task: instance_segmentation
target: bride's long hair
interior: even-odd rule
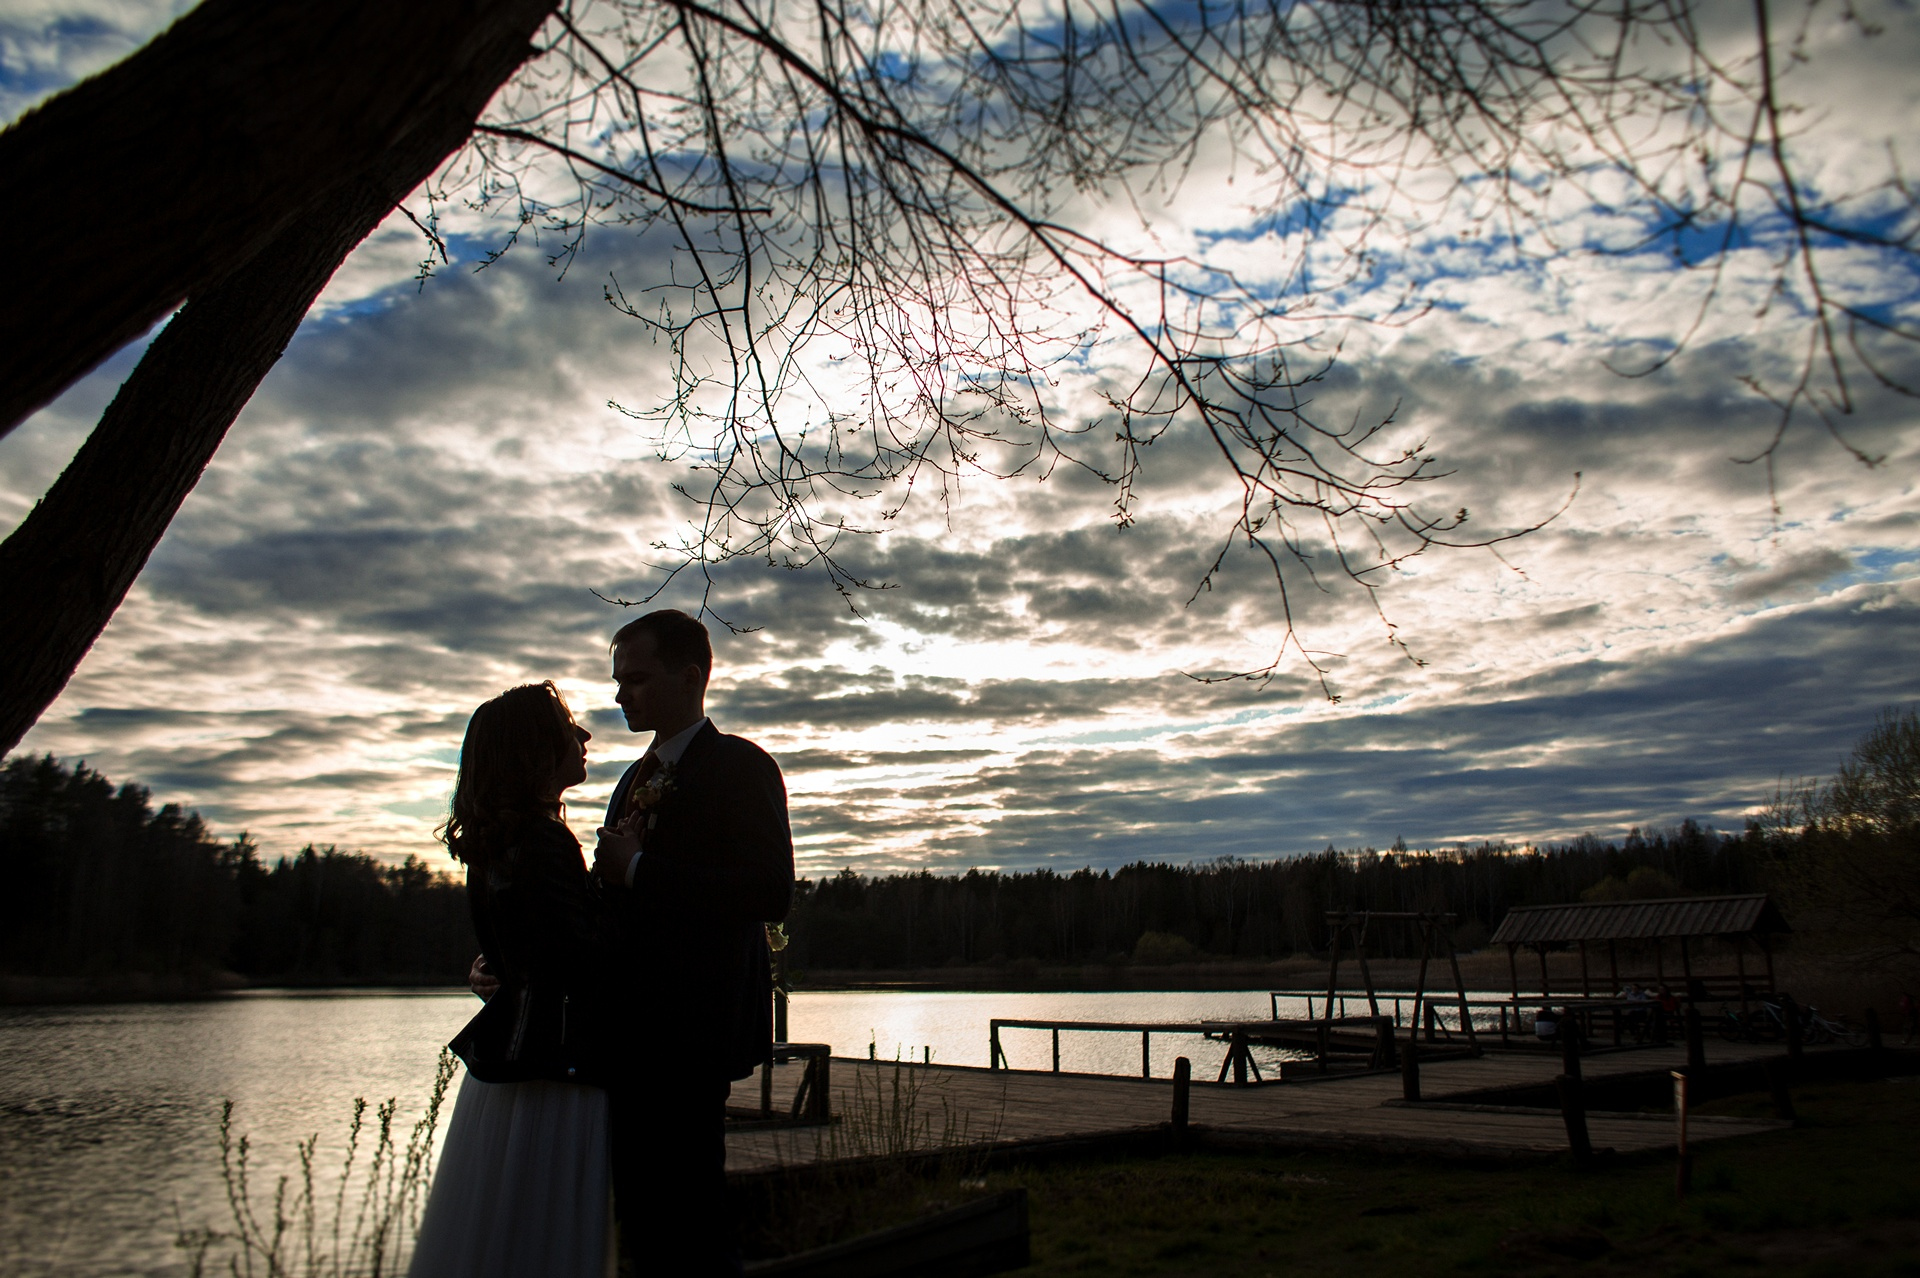
[[[467,726],[449,816],[438,832],[455,858],[470,865],[487,861],[513,826],[530,817],[560,817],[563,774],[580,749],[572,715],[553,682],[515,687],[478,706]]]

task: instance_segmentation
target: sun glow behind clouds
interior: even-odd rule
[[[1230,552],[1215,590],[1193,593],[1227,532],[1236,495],[1207,439],[1176,429],[1151,448],[1137,526],[1113,528],[1110,490],[1063,466],[1046,483],[969,481],[950,509],[923,503],[847,554],[862,574],[899,588],[857,597],[863,620],[817,578],[738,563],[716,573],[718,610],[756,632],[722,637],[713,715],[786,761],[802,869],[1114,864],[1138,857],[1268,856],[1346,844],[1562,837],[1691,815],[1734,823],[1785,774],[1824,771],[1881,704],[1917,697],[1920,532],[1911,481],[1920,453],[1912,405],[1866,389],[1851,436],[1887,462],[1868,472],[1817,437],[1793,436],[1782,458],[1778,525],[1759,469],[1728,462],[1764,443],[1773,419],[1731,376],[1788,358],[1753,325],[1769,281],[1764,245],[1737,254],[1697,356],[1644,381],[1604,372],[1623,335],[1670,338],[1702,284],[1658,254],[1569,258],[1548,269],[1447,215],[1390,270],[1416,266],[1442,306],[1413,326],[1346,330],[1343,362],[1312,390],[1321,421],[1394,419],[1388,442],[1429,438],[1454,472],[1431,505],[1470,508],[1473,528],[1512,528],[1554,509],[1585,475],[1569,513],[1503,555],[1435,555],[1391,576],[1383,604],[1424,668],[1395,650],[1365,599],[1296,582],[1294,614],[1345,699],[1336,707],[1292,664],[1267,685],[1193,680],[1270,661],[1284,634],[1270,579],[1256,560]],[[653,247],[602,233],[563,284],[531,253],[476,274],[465,251],[421,289],[410,279],[425,249],[396,218],[351,259],[232,435],[94,654],[23,748],[77,757],[258,836],[271,856],[313,839],[391,855],[432,854],[467,713],[502,686],[552,676],[597,737],[571,816],[583,836],[637,742],[610,709],[605,640],[625,615],[592,597],[641,593],[685,509],[631,424],[605,403],[651,404],[666,388],[663,353],[600,300],[601,281],[659,269]],[[1282,278],[1300,246],[1255,227],[1244,176],[1206,156],[1171,200],[1159,243],[1261,281]],[[125,354],[0,444],[0,511],[21,518],[132,364]],[[1913,80],[1876,45],[1863,72],[1883,93],[1829,73],[1826,132],[1913,109]],[[1060,372],[1059,404],[1077,422],[1134,369],[1123,345],[1105,345]],[[1633,228],[1571,215],[1557,226],[1578,242],[1617,242]],[[1116,204],[1095,212],[1116,229],[1130,212]],[[1320,529],[1300,531],[1327,563]],[[661,602],[698,602],[678,585]]]

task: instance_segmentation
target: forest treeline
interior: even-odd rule
[[[1554,846],[1336,851],[1270,862],[1143,863],[1105,870],[838,875],[799,882],[787,926],[791,972],[1015,965],[1156,964],[1213,957],[1256,962],[1325,951],[1328,910],[1446,911],[1456,916],[1455,947],[1479,949],[1511,907],[1555,902],[1771,890],[1798,931],[1866,960],[1920,965],[1920,714],[1888,710],[1832,779],[1783,789],[1770,810],[1733,836],[1691,822],[1606,843],[1589,837]],[[149,791],[46,756],[8,760],[0,779],[0,976],[116,978],[136,973],[207,986],[235,976],[258,984],[458,983],[475,949],[460,882],[413,857],[398,866],[320,846],[265,864],[246,835],[223,841],[175,804],[153,809]],[[1412,941],[1402,928],[1369,937],[1373,953],[1403,953]]]
[[[798,969],[914,968],[1019,962],[1076,964],[1159,963],[1207,957],[1265,961],[1326,950],[1328,910],[1444,911],[1455,914],[1454,942],[1460,950],[1480,949],[1512,906],[1594,899],[1757,890],[1766,849],[1759,834],[1730,837],[1689,822],[1673,830],[1632,834],[1618,845],[1585,838],[1565,845],[1522,849],[1493,845],[1441,851],[1363,849],[1265,862],[1226,860],[1186,865],[1139,863],[1112,870],[981,872],[946,877],[925,873],[865,877],[848,870],[818,882],[800,882],[790,922],[789,964]],[[1370,934],[1369,950],[1391,956],[1414,944],[1406,928]]]
[[[820,881],[800,880],[788,925],[793,969],[905,968],[1009,963],[1163,962],[1206,955],[1262,960],[1322,949],[1329,908],[1442,909],[1457,913],[1460,947],[1478,947],[1510,906],[1606,894],[1750,890],[1756,881],[1754,843],[1688,825],[1614,845],[1591,841],[1522,852],[1489,846],[1456,853],[1362,850],[1267,863],[1138,864],[1111,871],[863,875],[848,871]],[[249,838],[217,839],[197,816],[170,804],[155,810],[148,791],[48,757],[20,758],[0,768],[0,872],[14,889],[0,898],[0,973],[28,976],[85,976],[108,982],[131,972],[209,984],[227,973],[258,983],[335,984],[449,982],[460,980],[475,949],[460,883],[413,858],[399,865],[313,845],[267,865]]]
[[[329,847],[312,847],[266,866],[249,838],[217,839],[197,816],[170,804],[154,810],[147,789],[113,782],[83,764],[69,768],[50,757],[15,757],[0,770],[0,873],[9,890],[0,895],[0,973],[20,977],[89,977],[106,989],[132,987],[136,976],[173,978],[168,988],[208,987],[232,975],[260,983],[335,984],[447,982],[464,973],[475,949],[462,888],[414,857],[397,866]]]

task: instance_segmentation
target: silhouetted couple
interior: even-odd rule
[[[764,924],[784,919],[792,897],[792,851],[783,780],[774,760],[749,741],[720,733],[703,713],[712,660],[707,631],[695,618],[670,610],[647,614],[619,630],[611,644],[617,697],[630,731],[654,733],[649,751],[629,768],[612,794],[591,870],[561,817],[563,793],[586,778],[586,732],[550,682],[514,688],[479,707],[468,725],[445,840],[467,871],[468,898],[482,950],[469,979],[487,1004],[450,1045],[467,1066],[415,1248],[413,1278],[598,1278],[612,1268],[609,1179],[624,1251],[640,1274],[694,1275],[738,1273],[740,1264],[724,1181],[724,1108],[731,1082],[746,1077],[769,1055],[771,988]]]

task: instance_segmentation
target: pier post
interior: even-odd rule
[[[1797,1115],[1792,1098],[1789,1083],[1791,1072],[1791,1065],[1789,1059],[1776,1057],[1765,1061],[1763,1067],[1764,1073],[1771,1095],[1777,1118],[1790,1123],[1797,1123]]]
[[[1674,1100],[1677,1123],[1676,1199],[1684,1201],[1690,1191],[1692,1162],[1692,1156],[1688,1147],[1688,1127],[1689,1109],[1688,1076],[1684,1071],[1670,1071],[1674,1084]]]
[[[1417,1035],[1410,1035],[1400,1062],[1404,1100],[1408,1102],[1418,1102],[1421,1098]]]
[[[1051,1032],[1052,1038],[1052,1072],[1057,1075],[1060,1071],[1060,1032],[1058,1028],[1054,1028]]]
[[[1376,1020],[1376,1044],[1372,1068],[1393,1069],[1398,1064],[1396,1036],[1392,1019],[1385,1016],[1378,1016]]]
[[[1684,1013],[1684,1020],[1687,1049],[1687,1062],[1689,1070],[1703,1068],[1705,1064],[1705,1052],[1702,1019],[1697,1006],[1689,1000]]]
[[[1591,1163],[1593,1153],[1588,1128],[1583,1083],[1579,1077],[1563,1074],[1555,1079],[1571,1154],[1577,1166]]]
[[[1003,1058],[999,1035],[999,1022],[990,1020],[990,1050],[989,1067],[993,1072],[1001,1069]]]
[[[1142,1079],[1151,1079],[1150,1042],[1150,1031],[1142,1030],[1141,1055]]]
[[[1558,1033],[1561,1039],[1564,1075],[1578,1081],[1582,1078],[1580,1028],[1576,1019],[1565,1015],[1559,1022]]]
[[[1177,1143],[1184,1142],[1188,1133],[1190,1105],[1190,1086],[1191,1066],[1188,1058],[1181,1056],[1174,1063],[1171,1123],[1174,1138]]]

